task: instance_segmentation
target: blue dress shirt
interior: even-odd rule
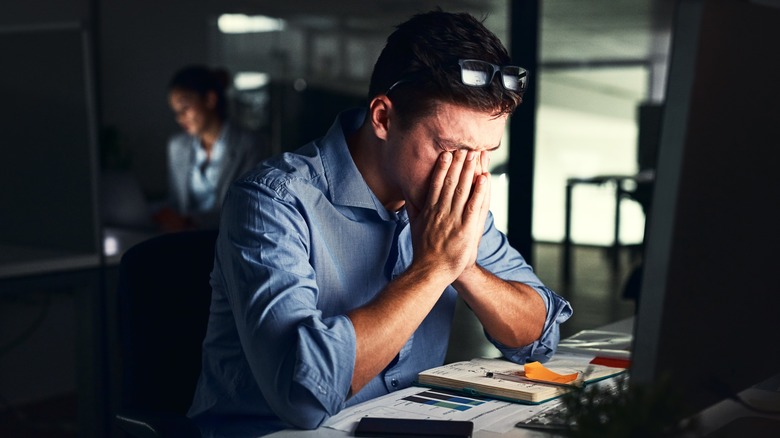
[[[412,263],[412,247],[406,211],[388,212],[368,187],[351,158],[345,138],[360,127],[366,111],[352,110],[341,114],[324,138],[309,143],[297,151],[266,160],[233,184],[224,202],[211,284],[213,291],[209,325],[203,345],[203,368],[189,415],[201,428],[204,436],[257,435],[285,427],[313,428],[345,407],[410,386],[419,371],[443,364],[458,293],[450,285],[392,363],[354,396],[348,397],[356,353],[356,335],[347,312],[368,302]],[[546,303],[546,320],[541,338],[523,348],[508,348],[491,339],[506,358],[521,363],[531,360],[545,361],[556,351],[560,326],[572,313],[569,303],[545,287],[502,233],[496,229],[490,214],[479,247],[477,263],[501,278],[522,282],[534,288]]]

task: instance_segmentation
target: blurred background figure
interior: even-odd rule
[[[227,71],[199,65],[191,65],[183,68],[174,74],[168,86],[168,102],[182,131],[171,137],[168,143],[168,203],[154,214],[154,219],[163,231],[174,231],[197,228],[217,228],[222,201],[231,182],[264,158],[265,148],[256,135],[231,122],[228,117],[226,91],[231,78]]]

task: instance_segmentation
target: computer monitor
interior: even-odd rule
[[[698,411],[780,372],[780,49],[780,1],[686,0],[678,2],[660,141],[653,204],[646,240],[643,277],[636,324],[630,383],[651,385],[668,376],[690,414]]]

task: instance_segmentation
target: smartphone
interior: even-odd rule
[[[393,436],[416,437],[424,438],[429,437],[437,437],[468,438],[472,436],[473,430],[473,423],[470,421],[460,421],[421,419],[384,418],[370,417],[363,417],[355,430],[355,436],[362,437],[386,437]]]

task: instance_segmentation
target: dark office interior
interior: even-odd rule
[[[125,249],[159,233],[149,222],[148,207],[166,198],[165,143],[177,127],[166,102],[166,86],[171,73],[183,65],[196,63],[226,67],[232,74],[247,73],[231,92],[231,110],[242,125],[259,133],[273,154],[291,150],[323,134],[340,110],[363,103],[373,62],[393,26],[414,13],[438,7],[486,17],[486,24],[507,44],[514,60],[531,71],[531,88],[509,124],[505,155],[494,162],[494,176],[505,184],[492,204],[511,241],[531,262],[542,281],[573,303],[574,315],[562,328],[562,337],[632,316],[637,309],[638,273],[652,184],[646,184],[653,170],[672,34],[675,0],[456,0],[401,2],[228,0],[224,1],[37,0],[30,2],[7,2],[0,17],[0,44],[5,61],[0,83],[5,104],[0,116],[12,134],[3,147],[5,159],[0,162],[1,203],[0,232],[0,435],[6,437],[84,437],[125,436],[111,420],[120,396],[116,293],[119,261]],[[495,354],[473,315],[463,305],[459,309],[447,361]],[[227,13],[266,17],[267,30],[235,31],[220,21]],[[619,135],[605,135],[611,125]]]

